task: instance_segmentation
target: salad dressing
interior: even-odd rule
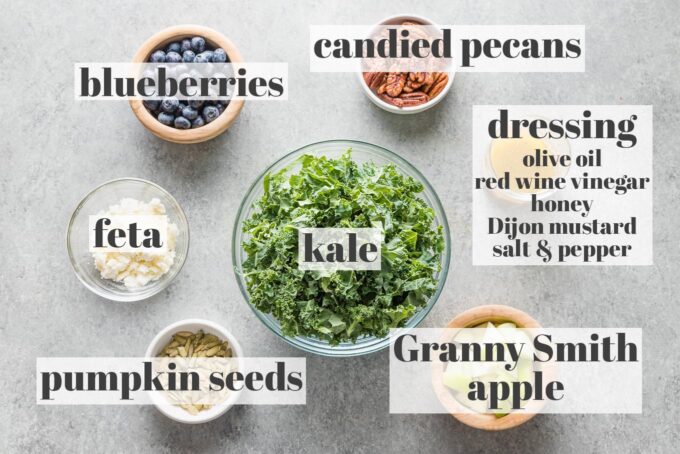
[[[519,188],[517,182],[516,178],[526,178],[530,179],[535,178],[537,173],[542,177],[552,178],[556,176],[556,171],[554,165],[550,164],[539,167],[529,167],[524,165],[523,160],[525,156],[535,154],[537,149],[543,154],[543,150],[547,150],[546,143],[542,140],[531,137],[523,137],[518,139],[514,138],[502,138],[493,140],[490,151],[489,159],[491,167],[496,176],[501,177],[507,172],[510,174],[510,189],[512,192],[530,194],[543,192],[543,190],[533,186],[526,188]]]

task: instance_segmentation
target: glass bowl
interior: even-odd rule
[[[445,247],[440,259],[441,270],[436,276],[438,283],[436,290],[426,305],[418,310],[406,323],[405,328],[416,327],[426,316],[439,298],[447,276],[450,259],[450,233],[444,210],[436,193],[424,176],[405,160],[389,150],[364,142],[349,140],[332,140],[310,144],[290,153],[279,159],[266,169],[250,187],[238,210],[232,237],[232,259],[237,280],[241,291],[248,304],[260,320],[272,331],[290,344],[304,351],[327,356],[342,357],[363,355],[381,350],[389,345],[389,337],[380,338],[372,336],[360,337],[355,343],[347,342],[332,346],[326,341],[311,337],[301,336],[292,337],[283,335],[279,322],[273,315],[261,312],[250,303],[242,266],[247,256],[242,246],[244,240],[243,225],[255,210],[254,204],[264,194],[263,185],[265,175],[276,172],[292,164],[302,154],[323,155],[332,158],[339,158],[348,148],[352,148],[352,159],[359,163],[370,161],[378,165],[394,164],[402,174],[412,177],[423,184],[424,190],[420,195],[435,211],[435,225],[442,225]],[[298,167],[292,167],[290,171],[296,171]]]
[[[178,203],[166,190],[149,181],[133,178],[123,178],[107,182],[92,190],[79,204],[72,214],[67,230],[67,248],[71,264],[79,280],[90,290],[100,296],[114,301],[138,301],[152,296],[165,289],[180,271],[187,256],[189,244],[189,228],[184,212]],[[107,209],[112,205],[119,203],[122,198],[133,198],[147,203],[154,198],[158,198],[165,207],[169,223],[177,224],[178,230],[175,248],[175,259],[169,271],[156,280],[154,280],[139,288],[126,288],[124,283],[102,278],[94,263],[94,259],[89,249],[88,237],[89,217]]]

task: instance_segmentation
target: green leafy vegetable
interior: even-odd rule
[[[273,314],[279,321],[284,334],[288,336],[309,336],[325,340],[334,345],[367,335],[385,337],[390,329],[402,326],[421,307],[425,305],[436,290],[437,282],[434,276],[440,271],[440,258],[445,245],[441,226],[434,226],[435,212],[418,194],[424,190],[421,183],[398,172],[394,165],[378,166],[372,163],[358,164],[351,159],[351,149],[337,159],[303,155],[293,165],[302,167],[296,174],[288,168],[264,177],[264,195],[256,204],[256,211],[244,224],[245,239],[243,246],[247,256],[243,266],[250,302],[260,311]],[[321,228],[382,228],[384,236],[381,271],[303,271],[298,269],[298,227]]]

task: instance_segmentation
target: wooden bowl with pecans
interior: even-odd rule
[[[380,72],[366,71],[365,67],[359,73],[359,80],[364,92],[373,103],[387,111],[399,114],[412,114],[422,112],[436,105],[443,99],[450,89],[453,81],[454,72]],[[375,26],[394,25],[415,26],[419,25],[434,26],[433,22],[424,17],[411,15],[400,15],[386,18]]]

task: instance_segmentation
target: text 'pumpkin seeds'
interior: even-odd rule
[[[349,150],[338,159],[303,155],[288,167],[274,174],[267,174],[264,179],[264,194],[255,205],[256,211],[244,224],[245,239],[242,245],[247,256],[243,264],[244,275],[251,303],[260,311],[274,315],[280,323],[282,331],[286,336],[309,336],[327,341],[332,345],[366,336],[386,337],[390,329],[402,326],[421,307],[425,306],[437,287],[435,276],[441,269],[440,258],[444,248],[442,226],[434,226],[435,212],[419,195],[424,189],[422,183],[400,173],[394,165],[377,166],[373,163],[355,163]],[[298,269],[298,227],[320,228],[382,228],[384,236],[381,271],[303,271]],[[296,172],[290,171],[293,166],[301,168]]]

